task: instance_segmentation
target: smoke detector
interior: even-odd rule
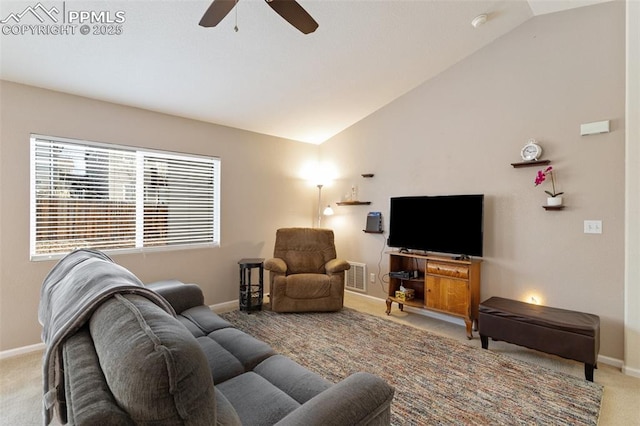
[[[477,28],[485,23],[486,23],[488,17],[487,14],[482,14],[477,16],[471,21],[471,25],[475,28]]]

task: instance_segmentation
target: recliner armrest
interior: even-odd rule
[[[302,425],[308,426],[389,424],[390,416],[390,406],[394,395],[395,389],[379,377],[369,373],[360,372],[352,375],[314,397],[281,419],[276,425],[281,426],[289,425],[293,426]]]
[[[188,309],[197,306],[204,305],[204,296],[199,286],[195,284],[185,284],[180,281],[172,279],[173,280],[164,280],[144,285],[159,294],[171,304],[177,314],[179,314]]]
[[[333,274],[346,271],[350,269],[350,264],[346,260],[340,259],[333,259],[326,262],[325,269],[328,274]]]
[[[285,261],[283,259],[279,258],[272,258],[265,261],[264,266],[265,269],[272,272],[284,274],[287,270],[287,265]]]

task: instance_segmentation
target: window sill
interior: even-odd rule
[[[197,249],[204,249],[221,247],[219,243],[201,243],[199,244],[177,245],[157,247],[118,249],[96,249],[110,256],[133,254],[142,254],[158,252],[177,251]],[[65,257],[69,253],[58,253],[56,254],[36,254],[30,256],[30,261],[34,262],[47,261],[57,261]]]

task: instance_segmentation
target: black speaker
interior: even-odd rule
[[[365,232],[381,233],[383,230],[382,220],[382,216],[381,212],[368,212]]]

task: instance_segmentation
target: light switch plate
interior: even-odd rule
[[[584,223],[584,233],[589,234],[602,234],[602,221],[600,220],[585,220]]]

